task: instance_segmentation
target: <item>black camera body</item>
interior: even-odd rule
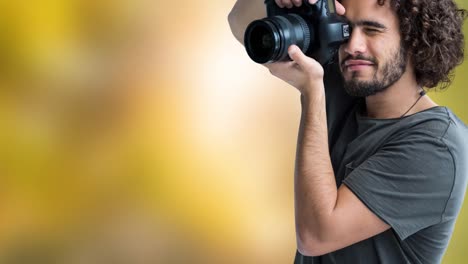
[[[310,4],[305,0],[300,7],[286,8],[281,8],[277,6],[274,0],[265,0],[267,12],[267,18],[254,21],[250,23],[245,32],[244,41],[245,47],[250,58],[256,62],[261,64],[279,61],[285,61],[290,60],[287,50],[289,46],[295,44],[308,56],[313,58],[323,65],[330,63],[341,45],[349,39],[351,32],[351,28],[347,20],[342,16],[337,15],[334,0],[318,0],[314,5]]]

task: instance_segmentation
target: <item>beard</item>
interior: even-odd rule
[[[403,45],[400,45],[400,49],[389,56],[390,60],[386,63],[382,65],[381,78],[377,76],[379,72],[379,63],[374,57],[364,57],[363,55],[351,56],[351,55],[342,60],[341,67],[342,76],[344,80],[344,88],[349,95],[357,97],[365,97],[374,95],[385,90],[399,80],[404,73],[405,73],[407,61],[407,53]],[[375,71],[371,81],[362,81],[358,79],[358,72],[353,72],[350,80],[344,79],[343,72],[344,62],[349,59],[366,60],[374,63]]]

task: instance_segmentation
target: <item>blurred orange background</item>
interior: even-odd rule
[[[29,1],[0,1],[0,173],[0,263],[278,263],[292,263],[295,247],[292,177],[300,109],[298,91],[270,75],[268,71],[252,62],[230,32],[226,17],[235,1],[198,1],[168,2],[145,0],[51,0]],[[468,109],[464,102],[468,95],[467,63],[457,69],[453,85],[445,92],[429,94],[440,104],[448,106],[468,124]],[[462,263],[466,256],[468,207],[465,203],[443,263]],[[459,5],[468,9],[468,4],[459,0]]]

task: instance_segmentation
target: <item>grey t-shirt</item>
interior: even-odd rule
[[[319,263],[439,263],[448,245],[456,219],[462,204],[467,184],[468,174],[468,128],[446,107],[435,107],[406,117],[394,119],[376,119],[366,118],[361,114],[365,108],[364,100],[351,98],[344,93],[336,71],[326,75],[325,83],[327,95],[327,116],[328,120],[330,153],[338,188],[343,183],[372,211],[392,228],[387,231],[337,251],[318,257],[306,257],[297,252],[294,264]]]

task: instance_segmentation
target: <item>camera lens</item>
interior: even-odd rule
[[[280,38],[279,33],[274,24],[269,21],[260,21],[251,27],[247,38],[250,39],[246,43],[247,50],[251,58],[255,61],[260,63],[264,63],[268,61],[273,57],[277,56],[280,48]]]
[[[247,52],[251,59],[260,64],[271,62],[290,60],[288,54],[287,50],[290,45],[296,44],[305,54],[311,46],[313,39],[313,31],[304,18],[296,14],[288,14],[283,16],[277,16],[254,21],[246,29],[244,41]]]

